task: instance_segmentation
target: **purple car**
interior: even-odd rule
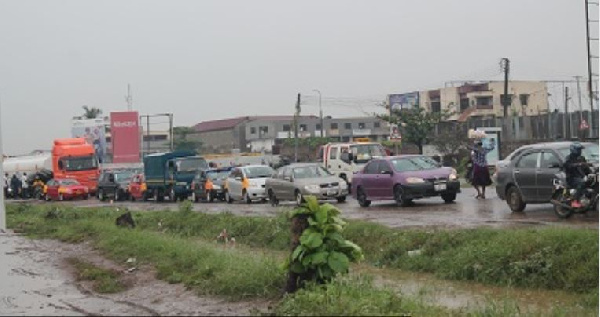
[[[373,200],[395,200],[398,206],[405,206],[415,199],[427,197],[440,196],[447,203],[453,202],[460,191],[460,184],[458,180],[456,170],[449,167],[442,167],[435,161],[427,156],[415,155],[403,155],[371,160],[361,171],[353,175],[352,192],[353,197],[357,199],[361,207],[368,207]]]

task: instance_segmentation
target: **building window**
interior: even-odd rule
[[[352,129],[352,123],[345,123],[344,126],[345,129]]]
[[[520,94],[519,96],[521,105],[524,106],[528,105],[528,103],[530,95],[528,94]]]
[[[364,122],[360,122],[359,124],[358,122],[358,129],[364,129],[366,128],[366,124]]]
[[[431,102],[431,111],[435,113],[437,113],[441,112],[441,102],[439,101],[435,101]]]
[[[467,98],[464,98],[460,99],[460,111],[462,112],[468,109],[469,107],[469,99]]]
[[[330,128],[333,130],[337,130],[338,128],[338,123],[331,123]]]
[[[264,135],[268,133],[268,126],[263,126],[259,127],[259,135]]]
[[[321,128],[321,124],[316,124],[316,130],[319,130],[320,132]]]
[[[250,127],[250,134],[256,134],[256,127]]]
[[[380,128],[381,125],[380,122],[374,122],[374,128]]]
[[[476,97],[476,107],[479,109],[493,109],[493,101],[491,96],[486,96],[484,97]]]
[[[291,131],[291,126],[288,124],[284,124],[283,126],[283,130],[284,132],[288,132]]]
[[[307,131],[307,125],[305,124],[300,124],[299,127],[301,132],[303,131]]]
[[[507,102],[506,104],[511,106],[512,102],[514,96],[512,94],[508,94],[507,96],[508,98],[507,97]],[[503,95],[502,93],[500,96],[500,104],[503,105],[505,104],[503,101],[505,97],[504,93]]]

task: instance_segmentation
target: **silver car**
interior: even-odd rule
[[[303,203],[305,196],[310,195],[315,196],[318,200],[335,199],[339,202],[344,202],[348,193],[348,187],[346,182],[342,179],[330,173],[317,163],[299,163],[282,167],[270,178],[266,180],[265,187],[267,194],[272,205],[276,205],[281,201],[295,201],[299,205]]]

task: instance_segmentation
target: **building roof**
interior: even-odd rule
[[[221,130],[231,129],[244,122],[256,120],[293,120],[294,116],[292,115],[275,115],[271,116],[247,116],[216,120],[204,121],[197,124],[193,126],[194,130],[198,132],[216,131]],[[316,116],[300,116],[300,118],[315,117],[316,119]]]

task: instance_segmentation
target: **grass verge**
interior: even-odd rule
[[[68,263],[72,265],[77,272],[77,280],[91,281],[93,282],[92,286],[94,291],[105,294],[117,293],[126,290],[127,286],[120,279],[122,273],[112,270],[101,268],[85,261],[75,258],[69,258]]]

